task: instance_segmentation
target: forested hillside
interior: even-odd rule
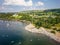
[[[0,20],[17,20],[18,21],[23,20],[28,21],[33,24],[36,28],[45,27],[43,28],[53,29],[52,33],[53,32],[57,31],[60,32],[60,9],[49,9],[47,10],[33,10],[25,11],[14,13],[0,13]]]

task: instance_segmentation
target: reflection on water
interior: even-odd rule
[[[27,31],[23,28],[27,25],[25,24],[20,22],[14,21],[4,21],[0,20],[0,45],[58,45],[60,44],[55,41],[51,39],[45,35],[41,34],[35,34]]]

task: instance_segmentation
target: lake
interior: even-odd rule
[[[60,45],[60,43],[57,42],[47,36],[43,34],[39,34],[33,33],[26,31],[24,27],[28,24],[26,24],[21,22],[15,21],[6,21],[0,20],[0,45]]]

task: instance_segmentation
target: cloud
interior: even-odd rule
[[[39,8],[35,7],[24,7],[23,10],[40,10],[40,8],[38,7]]]
[[[31,0],[27,2],[26,2],[25,6],[32,6],[33,4],[32,0]]]
[[[39,6],[43,6],[44,4],[44,3],[40,1],[35,3],[34,5],[32,1],[33,0],[24,1],[26,0],[4,0],[3,6],[4,5],[13,5],[24,6],[34,6],[32,5]]]
[[[3,6],[4,5],[14,5],[25,6],[32,6],[33,5],[32,0],[27,1],[27,2],[24,0],[4,0]]]
[[[42,2],[37,2],[36,6],[43,6],[45,4]]]
[[[6,7],[0,6],[0,10],[4,10],[5,8]]]

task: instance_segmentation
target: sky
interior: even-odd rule
[[[0,0],[0,12],[18,12],[26,10],[40,10],[49,9],[60,8],[60,0]]]

